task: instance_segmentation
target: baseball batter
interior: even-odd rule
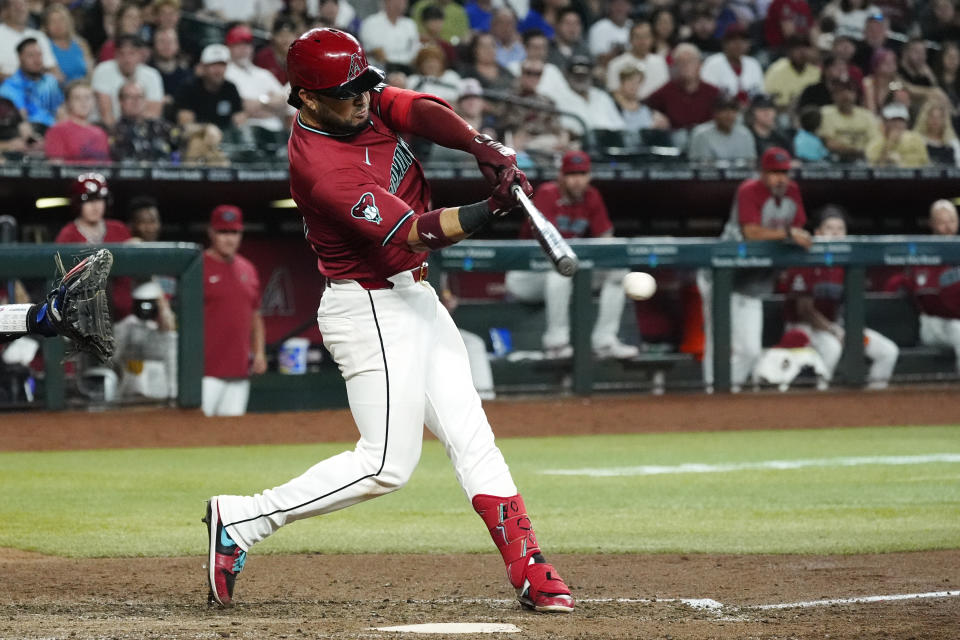
[[[802,228],[807,219],[798,185],[787,176],[791,165],[791,155],[783,148],[773,147],[762,154],[760,165],[760,177],[745,180],[738,187],[730,216],[720,239],[726,240],[784,240],[798,245],[808,250],[812,242],[810,234]],[[761,295],[773,290],[773,272],[761,269],[737,269],[734,279],[734,290],[731,296],[731,381],[734,391],[745,383],[762,352],[763,310]],[[708,389],[713,387],[713,349],[711,304],[712,282],[709,270],[700,270],[697,278],[703,304],[705,343],[703,363],[704,380]]]
[[[521,605],[541,612],[570,612],[575,602],[561,577],[542,557],[530,520],[474,390],[463,340],[432,287],[426,281],[425,251],[454,244],[517,205],[509,190],[517,182],[529,194],[532,190],[510,150],[477,133],[437,97],[382,86],[383,73],[369,66],[357,39],[336,29],[309,30],[290,46],[287,60],[292,106],[300,109],[289,142],[291,192],[304,218],[306,239],[316,253],[325,288],[318,309],[318,325],[345,381],[351,410],[361,436],[355,449],[322,461],[287,483],[253,496],[219,495],[209,501],[207,511],[210,601],[227,607],[232,601],[235,581],[252,546],[290,522],[334,511],[401,488],[409,479],[420,457],[424,423],[444,445],[462,488],[493,537]],[[398,134],[417,134],[441,145],[472,153],[495,190],[488,200],[458,207],[430,210],[430,191],[421,167]]]
[[[788,299],[784,309],[786,329],[797,329],[807,335],[814,350],[821,356],[827,372],[826,379],[831,380],[842,353],[844,336],[841,314],[844,291],[844,269],[840,267],[801,267],[789,269],[784,275],[787,285]],[[876,389],[886,388],[891,377],[899,355],[899,349],[893,341],[872,329],[864,328],[864,353],[871,362],[867,377],[868,388]],[[846,236],[847,227],[845,213],[837,207],[828,207],[822,212],[815,236],[827,239],[840,239]]]

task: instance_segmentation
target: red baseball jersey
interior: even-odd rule
[[[118,220],[104,219],[105,227],[105,231],[103,239],[95,239],[91,240],[82,234],[74,221],[67,224],[61,229],[55,239],[55,243],[90,243],[94,244],[105,243],[121,243],[131,238],[131,234],[127,226]]]
[[[613,230],[613,226],[602,198],[598,190],[589,185],[582,199],[575,201],[568,199],[563,193],[558,182],[549,182],[540,186],[534,194],[533,202],[546,218],[553,223],[564,238],[599,237]],[[527,239],[533,238],[532,229],[528,219],[521,228],[520,237]]]
[[[318,268],[325,276],[335,279],[380,279],[410,269],[423,262],[426,253],[412,253],[407,246],[407,237],[414,220],[430,206],[430,191],[421,166],[408,146],[398,134],[409,130],[407,119],[413,100],[423,98],[443,102],[429,95],[386,87],[370,91],[370,125],[358,134],[339,136],[310,127],[298,115],[289,140],[291,194],[303,217],[306,237],[318,258]]]
[[[255,267],[250,261],[239,255],[227,262],[204,252],[204,332],[205,364],[204,375],[220,378],[246,378],[249,374],[253,314],[260,306],[260,281]]]
[[[761,180],[755,178],[743,181],[737,189],[729,220],[724,230],[723,239],[743,240],[742,227],[747,224],[757,224],[765,228],[786,230],[792,227],[803,227],[807,219],[798,185],[791,179],[783,198],[776,198]]]
[[[929,315],[947,318],[960,318],[960,266],[954,265],[940,265],[934,266],[911,267],[907,272],[907,284],[916,301],[917,305],[922,313]]]
[[[844,288],[844,269],[840,267],[798,267],[787,270],[782,277],[785,281],[788,297],[784,308],[784,317],[787,322],[798,322],[802,320],[797,314],[796,299],[804,295],[813,297],[815,308],[830,321],[838,321],[843,300]]]

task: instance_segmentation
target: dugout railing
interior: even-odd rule
[[[852,236],[840,241],[816,242],[811,251],[778,242],[720,242],[710,238],[652,238],[575,240],[571,243],[581,259],[581,268],[575,276],[572,300],[572,390],[585,396],[594,390],[594,364],[590,346],[592,269],[599,268],[628,268],[656,273],[659,268],[711,269],[713,276],[714,378],[716,391],[730,390],[730,295],[736,268],[784,268],[792,266],[841,266],[845,268],[845,346],[840,367],[848,384],[862,385],[865,375],[862,333],[865,312],[864,297],[866,268],[873,266],[906,267],[913,265],[960,264],[960,238],[923,236]],[[176,310],[178,318],[178,407],[199,407],[203,360],[202,252],[198,245],[187,243],[140,243],[108,246],[115,255],[113,275],[139,277],[168,275],[178,279]],[[430,280],[439,286],[442,271],[499,272],[510,270],[543,270],[551,268],[535,241],[468,240],[431,255]],[[67,264],[91,251],[88,245],[0,245],[0,279],[35,278],[53,281],[53,254],[59,251]],[[63,342],[57,338],[42,341],[45,365],[44,400],[47,409],[62,409],[65,405],[65,378],[62,366]]]
[[[203,337],[203,264],[201,246],[191,243],[139,243],[135,244],[105,244],[115,257],[111,275],[148,278],[154,275],[165,275],[177,278],[178,360],[178,407],[195,408],[200,406],[202,377],[204,362]],[[92,251],[90,245],[62,244],[21,244],[17,245],[0,245],[0,280],[23,278],[47,279],[48,290],[55,275],[53,256],[59,252],[67,268]],[[42,347],[44,360],[44,400],[46,409],[55,410],[64,409],[66,390],[64,368],[61,363],[64,356],[64,342],[58,338],[43,339]]]
[[[713,277],[712,315],[713,319],[714,387],[719,391],[730,390],[730,297],[735,269],[748,268],[778,269],[796,266],[837,266],[845,268],[845,342],[840,368],[849,384],[860,387],[864,382],[866,370],[862,337],[864,325],[866,269],[873,266],[901,267],[948,264],[960,264],[960,239],[953,237],[919,236],[850,236],[839,241],[817,241],[809,252],[797,246],[779,242],[725,242],[704,238],[618,238],[574,240],[570,242],[580,259],[581,269],[575,274],[571,306],[572,366],[572,388],[576,394],[590,394],[593,388],[593,361],[590,342],[592,270],[596,268],[627,268],[649,271],[655,275],[658,268],[710,269]],[[468,240],[442,250],[431,258],[431,280],[439,283],[440,271],[472,271],[543,270],[552,268],[535,241]]]

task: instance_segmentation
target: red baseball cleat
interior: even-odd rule
[[[532,558],[526,568],[523,586],[517,590],[517,598],[522,606],[539,612],[558,613],[568,613],[573,611],[575,604],[574,600],[569,589],[552,565],[545,562],[538,563]]]
[[[201,520],[207,525],[209,542],[208,561],[208,577],[210,589],[208,597],[208,604],[217,604],[223,607],[229,607],[232,603],[232,595],[236,577],[243,569],[246,557],[246,551],[242,550],[230,537],[223,526],[220,518],[217,498],[213,497],[207,504],[206,516]]]

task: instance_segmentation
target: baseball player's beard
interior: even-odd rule
[[[324,130],[332,134],[345,136],[358,134],[370,125],[370,120],[368,119],[363,122],[358,124],[351,124],[343,122],[324,122]]]

